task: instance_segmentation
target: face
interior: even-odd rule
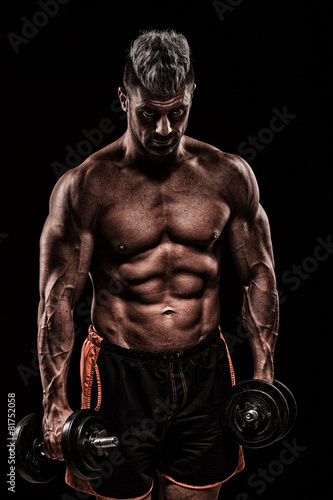
[[[141,151],[154,155],[161,156],[165,156],[173,152],[179,144],[187,128],[188,118],[192,100],[193,91],[192,87],[184,86],[169,98],[163,100],[146,91],[141,87],[132,90],[129,96],[124,93],[120,97],[124,108],[125,104],[128,115],[128,126],[134,141]]]

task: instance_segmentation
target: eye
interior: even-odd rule
[[[147,111],[143,111],[142,114],[144,117],[149,118],[153,117],[154,116],[154,112]]]
[[[173,111],[172,112],[173,115],[176,116],[180,116],[182,113],[183,115],[184,109],[181,108],[181,109]]]

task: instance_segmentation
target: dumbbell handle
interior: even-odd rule
[[[103,432],[97,432],[92,435],[89,440],[91,446],[92,445],[98,449],[102,449],[116,447],[119,443],[119,439],[115,436],[105,436]],[[44,443],[40,442],[35,444],[35,450],[39,456],[46,457],[43,447]]]
[[[119,439],[115,436],[94,436],[90,438],[90,444],[97,448],[103,448],[101,449],[115,447],[119,444]]]

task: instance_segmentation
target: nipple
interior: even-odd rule
[[[118,245],[118,248],[123,251],[127,249],[127,245],[124,243],[122,243]]]

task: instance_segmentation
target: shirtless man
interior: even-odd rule
[[[260,204],[257,184],[253,172],[245,161],[185,135],[195,84],[189,48],[185,37],[172,31],[152,30],[135,39],[125,66],[124,85],[118,89],[121,104],[128,117],[128,128],[121,138],[94,154],[81,165],[65,174],[56,184],[50,200],[50,211],[41,236],[40,294],[38,346],[43,393],[44,418],[43,426],[45,448],[48,457],[62,459],[60,440],[63,423],[72,412],[67,399],[66,382],[74,342],[73,309],[89,274],[93,285],[92,324],[81,352],[82,406],[97,409],[121,441],[107,473],[102,479],[89,482],[79,480],[67,471],[66,481],[75,488],[102,499],[150,499],[154,473],[159,472],[161,499],[216,499],[223,482],[244,467],[242,450],[225,435],[219,418],[223,397],[234,381],[230,357],[219,327],[220,310],[219,295],[222,242],[229,245],[244,293],[242,314],[253,355],[255,378],[273,382],[273,356],[278,327],[278,299],[269,226],[266,214]]]

